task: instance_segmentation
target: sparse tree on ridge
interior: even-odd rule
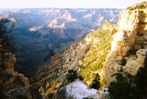
[[[2,45],[4,48],[10,45],[10,39],[12,39],[12,37],[8,37],[6,34],[11,32],[13,28],[15,25],[15,23],[6,18],[7,19],[2,18],[4,19],[0,19],[0,41]],[[5,25],[10,22],[11,22],[10,25],[11,25],[9,28]]]

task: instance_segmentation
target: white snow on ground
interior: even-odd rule
[[[88,97],[92,97],[96,96],[97,90],[95,89],[89,89],[87,85],[81,81],[79,80],[77,80],[75,81],[70,84],[66,86],[66,94],[69,99],[70,99],[70,97],[74,98],[75,99],[82,99]]]
[[[82,99],[88,97],[94,99],[108,99],[109,94],[108,89],[109,88],[104,88],[100,90],[92,89],[88,88],[88,86],[83,82],[77,79],[77,80],[73,82],[66,86],[66,96],[67,98],[65,99]]]

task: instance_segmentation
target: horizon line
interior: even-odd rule
[[[110,8],[112,7],[108,8],[104,8],[102,7],[98,8],[94,8],[90,7],[92,8],[89,7],[85,8],[87,7],[79,8],[81,7],[77,8],[71,7],[72,8],[67,7],[63,8],[65,7],[32,7],[34,8],[29,7],[25,7],[23,8],[0,8],[1,9],[48,9],[46,8],[53,9],[127,9],[125,8]]]

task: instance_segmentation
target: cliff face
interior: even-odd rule
[[[106,21],[104,25],[100,28],[99,29],[88,34],[84,39],[79,42],[74,43],[68,46],[63,52],[52,57],[51,63],[42,68],[32,77],[31,81],[32,85],[31,86],[37,90],[39,89],[39,91],[44,99],[52,99],[55,95],[58,91],[59,89],[66,88],[69,83],[66,76],[67,75],[69,70],[73,69],[77,71],[78,74],[82,76],[84,81],[89,85],[91,85],[93,80],[94,80],[96,74],[99,73],[101,78],[100,80],[101,86],[106,85],[107,88],[111,82],[117,79],[115,79],[116,74],[124,74],[122,75],[128,74],[132,76],[136,75],[140,67],[145,67],[145,63],[147,47],[147,10],[145,9],[147,4],[146,2],[143,2],[143,3],[132,6],[124,10],[121,17],[116,25],[113,25]],[[59,93],[62,95],[62,91],[64,93],[67,91],[63,90]]]
[[[107,86],[111,83],[110,82],[114,80],[114,75],[117,73],[127,73],[132,75],[136,75],[139,68],[144,66],[147,48],[147,9],[143,8],[146,7],[146,2],[143,2],[143,3],[130,7],[123,11],[123,12],[120,19],[117,24],[118,26],[117,31],[113,36],[113,40],[111,44],[111,50],[106,59],[105,66],[105,70],[106,84]],[[142,6],[142,8],[139,7]]]
[[[28,78],[24,77],[24,75],[22,74],[20,74],[14,71],[14,64],[16,61],[15,55],[10,52],[2,47],[0,42],[0,95],[1,99],[8,99],[13,98],[18,99],[23,98],[28,99],[32,99],[31,93],[30,92],[28,88],[29,86],[29,82]]]

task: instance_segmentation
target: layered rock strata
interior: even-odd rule
[[[147,46],[147,9],[135,9],[133,10],[129,8],[125,10],[124,10],[117,24],[118,26],[117,32],[114,34],[113,35],[113,41],[111,44],[111,50],[106,59],[105,63],[104,70],[106,77],[105,81],[107,86],[109,85],[111,81],[113,81],[115,77],[114,76],[115,74],[120,72],[127,73],[132,75],[136,75],[138,70],[140,67],[144,67],[144,61],[146,56]]]

